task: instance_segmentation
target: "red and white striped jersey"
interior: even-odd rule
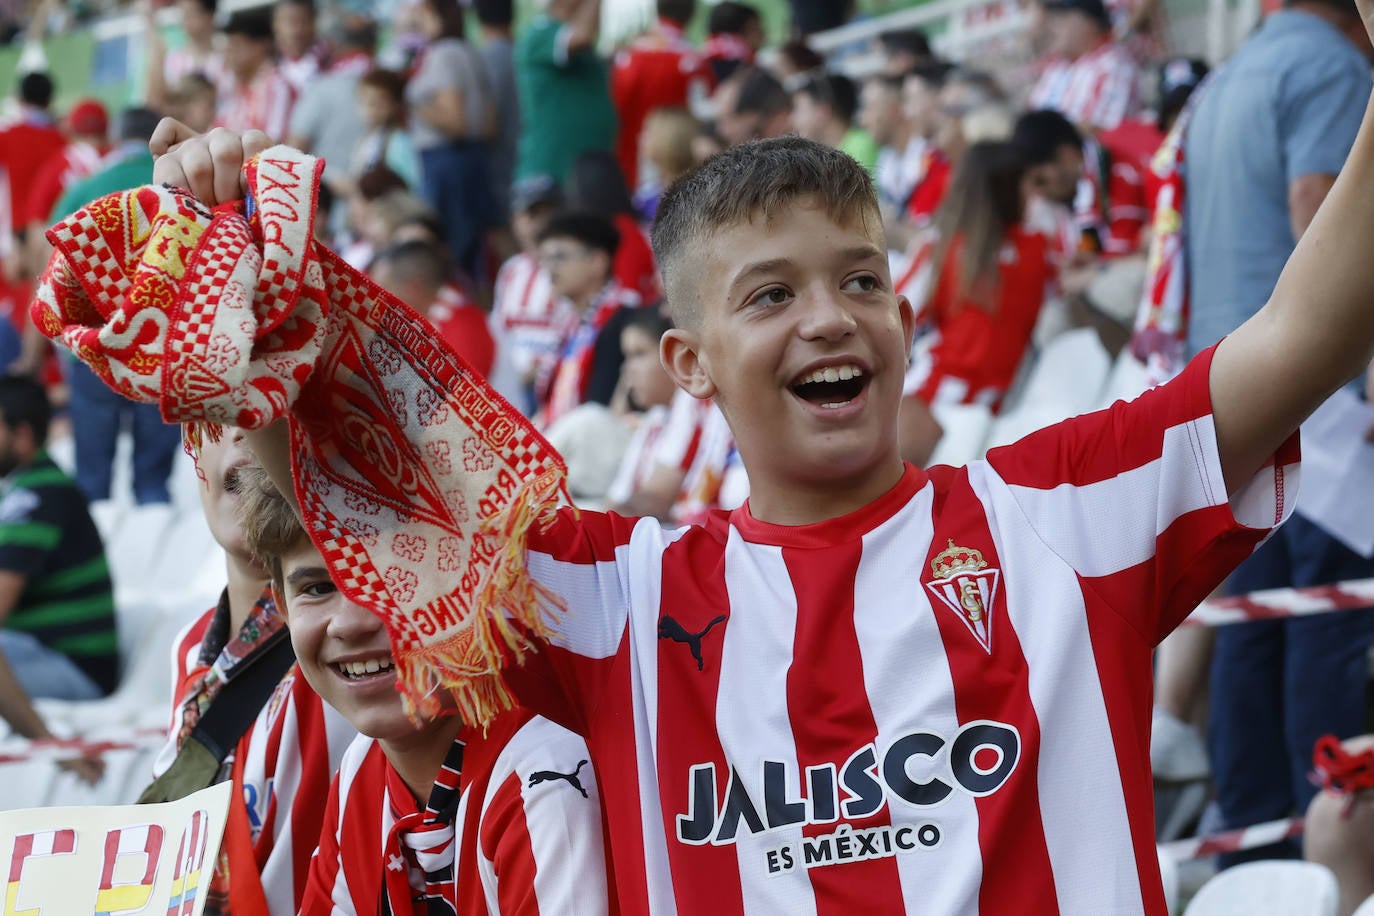
[[[453,842],[454,881],[445,889],[457,914],[582,914],[602,916],[610,911],[597,780],[584,741],[567,730],[521,709],[496,718],[484,736],[477,730],[460,732],[458,740],[463,743],[458,805]],[[351,746],[330,789],[326,821],[311,869],[310,886],[300,912],[304,916],[371,916],[380,912],[387,869],[412,868],[412,884],[424,877],[388,837],[397,821],[416,812],[416,801],[374,740],[361,735]]]
[[[544,649],[506,673],[521,702],[585,735],[598,765],[620,903],[626,912],[725,914],[988,913],[1091,914],[1166,913],[1154,843],[1149,748],[1152,649],[1291,509],[1297,438],[1228,505],[1207,391],[1210,350],[1173,382],[1126,403],[1047,428],[964,468],[908,469],[895,489],[852,515],[798,528],[767,524],[742,509],[713,515],[705,527],[665,531],[656,521],[565,513],[548,531],[530,533],[528,569],[568,605]]]
[[[272,913],[295,913],[304,891],[311,860],[324,818],[328,783],[357,732],[336,710],[321,701],[294,664],[282,679],[253,724],[237,744],[233,756],[242,759],[241,799],[246,809],[251,838],[263,889]],[[160,776],[175,760],[177,735],[181,725],[182,689],[198,660],[201,645],[214,613],[213,608],[180,633],[172,648],[175,671],[173,708],[168,742],[154,762],[154,777]]]
[[[274,65],[264,65],[248,85],[230,81],[220,88],[216,125],[239,131],[254,129],[260,130],[275,138],[286,136],[291,110],[295,100],[295,93],[290,84]]]
[[[1139,106],[1139,66],[1127,50],[1115,42],[1109,41],[1073,60],[1055,59],[1048,64],[1030,95],[1027,106],[1033,109],[1053,108],[1075,123],[1109,131],[1118,126],[1124,117],[1135,112]]]
[[[527,393],[532,380],[550,375],[557,362],[562,342],[577,324],[577,313],[567,301],[553,293],[548,273],[532,254],[520,253],[511,257],[502,266],[496,279],[490,325],[496,344],[496,362],[490,377],[493,387],[528,414],[534,412]]]

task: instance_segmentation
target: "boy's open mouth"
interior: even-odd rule
[[[391,672],[395,666],[391,657],[386,656],[360,661],[354,661],[335,663],[331,666],[346,679],[353,681],[359,681]]]
[[[846,405],[860,394],[868,382],[868,378],[861,367],[851,364],[814,370],[800,377],[791,384],[791,390],[801,399],[825,408],[838,408]]]

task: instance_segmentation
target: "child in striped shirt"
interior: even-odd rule
[[[486,728],[468,728],[456,714],[412,723],[402,706],[386,631],[379,617],[345,599],[330,579],[324,561],[302,529],[296,515],[259,468],[241,470],[244,524],[250,549],[269,566],[280,607],[285,611],[301,671],[316,691],[362,733],[349,749],[330,787],[324,822],[300,910],[301,914],[416,914],[606,914],[609,908],[598,787],[585,742],[570,732],[519,707],[502,714]]]

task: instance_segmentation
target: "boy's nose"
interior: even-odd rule
[[[366,609],[345,599],[340,601],[338,611],[331,617],[328,629],[329,635],[342,640],[355,641],[371,637],[384,627],[380,618]]]
[[[804,314],[801,329],[803,336],[809,339],[834,339],[845,336],[853,332],[856,326],[854,318],[846,304],[831,290],[813,292],[806,296],[803,304]]]

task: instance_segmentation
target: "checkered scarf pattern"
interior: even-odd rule
[[[256,157],[244,168],[251,194],[247,201],[210,210],[184,191],[150,186],[101,198],[48,231],[55,251],[31,308],[35,324],[89,365],[111,388],[131,399],[157,403],[167,421],[258,428],[285,417],[289,422],[295,487],[305,525],[342,592],[386,621],[408,711],[428,716],[438,712],[441,692],[450,690],[467,722],[483,723],[513,703],[497,672],[507,652],[519,658],[545,630],[558,601],[525,574],[523,533],[546,518],[566,495],[564,463],[535,430],[439,339],[427,321],[313,240],[314,203],[324,163],[279,145]]]

